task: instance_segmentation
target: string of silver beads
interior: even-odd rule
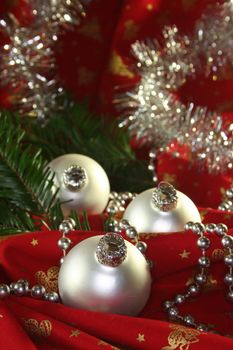
[[[136,193],[126,192],[121,192],[119,193],[114,191],[110,193],[109,197],[109,201],[107,206],[106,211],[109,215],[114,215],[120,212],[122,213],[125,211],[125,207],[127,203],[135,198],[137,194]]]
[[[59,248],[62,250],[63,256],[60,260],[60,264],[62,264],[66,255],[67,250],[69,249],[72,243],[70,239],[70,238],[67,237],[68,234],[75,229],[75,223],[74,219],[70,218],[63,220],[59,226],[59,231],[61,232],[62,236],[58,241],[57,243]]]
[[[227,254],[224,258],[224,262],[229,268],[228,272],[225,276],[224,281],[228,286],[229,290],[227,294],[228,299],[233,300],[233,275],[232,271],[233,267],[233,238],[228,233],[228,229],[226,225],[221,223],[217,224],[205,224],[189,222],[185,225],[185,232],[190,230],[194,233],[198,235],[197,244],[198,247],[201,251],[201,255],[198,259],[199,272],[194,277],[195,282],[188,286],[187,290],[182,294],[177,294],[172,301],[164,301],[164,309],[170,319],[182,323],[187,326],[195,328],[202,331],[208,331],[209,327],[205,324],[196,322],[192,315],[180,315],[177,306],[183,303],[191,297],[197,296],[200,292],[203,285],[207,282],[208,270],[210,266],[210,259],[206,256],[206,252],[210,246],[210,238],[205,237],[205,233],[210,234],[216,234],[221,237],[221,243],[224,249],[227,249]]]
[[[224,211],[233,211],[233,185],[232,187],[226,190],[225,194],[225,198],[223,202],[219,205],[218,209]]]
[[[46,292],[46,290],[44,286],[38,284],[33,286],[30,289],[29,283],[27,280],[23,280],[21,279],[16,282],[12,282],[10,285],[4,284],[0,284],[0,299],[4,299],[10,296],[10,295],[25,296],[30,296],[33,298],[46,300],[52,302],[57,302],[59,301],[59,297],[58,293],[54,292]]]

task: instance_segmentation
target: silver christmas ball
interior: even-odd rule
[[[68,216],[72,210],[79,212],[85,211],[90,214],[97,214],[102,213],[106,206],[109,198],[110,190],[110,186],[108,178],[103,168],[94,160],[89,157],[79,154],[66,154],[55,159],[49,163],[49,167],[55,172],[54,187],[54,192],[59,187],[59,200],[64,203],[61,205],[64,216]]]
[[[138,233],[154,233],[158,232],[163,233],[184,231],[185,224],[188,222],[201,222],[201,218],[197,208],[190,198],[181,192],[176,190],[176,193],[172,190],[170,195],[171,199],[170,203],[164,200],[164,207],[163,204],[163,199],[159,201],[158,193],[152,188],[141,193],[129,204],[125,211],[123,218],[129,221],[130,225],[134,226]]]
[[[131,315],[136,315],[142,310],[146,303],[150,293],[151,283],[151,277],[148,264],[141,252],[132,244],[117,234],[110,233],[103,236],[96,236],[88,238],[77,245],[66,256],[60,269],[58,281],[59,294],[63,303],[68,306],[95,311]]]

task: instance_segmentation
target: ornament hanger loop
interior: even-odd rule
[[[113,233],[106,233],[100,240],[97,247],[96,255],[98,260],[101,264],[113,267],[116,267],[120,265],[125,259],[127,255],[127,248],[123,238],[119,234]]]
[[[153,192],[152,197],[152,201],[153,205],[162,211],[166,212],[176,208],[178,199],[176,190],[175,189],[172,185],[166,182],[160,182]]]
[[[81,190],[84,186],[86,186],[88,178],[85,170],[83,167],[76,165],[71,165],[70,167],[64,170],[62,178],[64,184],[69,190],[73,191],[77,191]]]

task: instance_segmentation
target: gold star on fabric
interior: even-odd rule
[[[71,337],[77,337],[80,333],[80,331],[76,329],[75,330],[71,330],[70,338]]]
[[[145,342],[145,338],[144,334],[138,333],[138,335],[136,339],[138,342]]]
[[[186,259],[189,258],[190,252],[189,252],[184,249],[182,253],[179,253],[179,254],[182,259]]]
[[[148,3],[146,7],[148,11],[152,11],[154,7],[153,8],[153,4],[149,3],[149,5]]]
[[[30,243],[34,246],[38,245],[38,240],[37,239],[33,239]]]

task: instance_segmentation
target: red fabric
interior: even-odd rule
[[[221,260],[223,254],[219,238],[211,235],[211,247],[208,252],[211,258],[212,266],[209,272],[208,283],[201,296],[189,301],[180,309],[182,313],[191,314],[198,320],[211,325],[225,337],[211,333],[202,333],[167,321],[161,307],[162,301],[171,299],[175,294],[183,292],[195,273],[197,261],[200,253],[196,245],[196,236],[191,233],[178,233],[167,235],[162,234],[154,237],[144,236],[143,238],[148,244],[147,256],[152,259],[155,265],[152,272],[153,281],[151,295],[149,301],[140,316],[134,317],[91,312],[83,310],[76,310],[60,304],[54,304],[44,301],[40,301],[27,297],[20,297],[12,296],[5,300],[0,301],[0,321],[1,327],[0,348],[10,349],[78,349],[87,350],[104,348],[135,349],[178,349],[182,350],[223,348],[227,350],[233,348],[233,340],[225,335],[232,336],[233,322],[232,306],[225,298],[226,287],[223,282],[223,277],[226,270]],[[21,278],[29,280],[31,284],[42,283],[50,290],[57,290],[58,263],[61,253],[56,243],[60,236],[58,232],[45,231],[17,236],[2,241],[0,245],[0,282],[11,282]],[[91,226],[95,231],[86,232],[76,231],[69,236],[75,244],[92,235],[99,234],[102,230],[100,217],[91,218]],[[204,213],[208,222],[225,222],[229,227],[233,227],[233,213],[228,215],[215,211],[210,210]],[[229,233],[233,235],[233,229]]]

